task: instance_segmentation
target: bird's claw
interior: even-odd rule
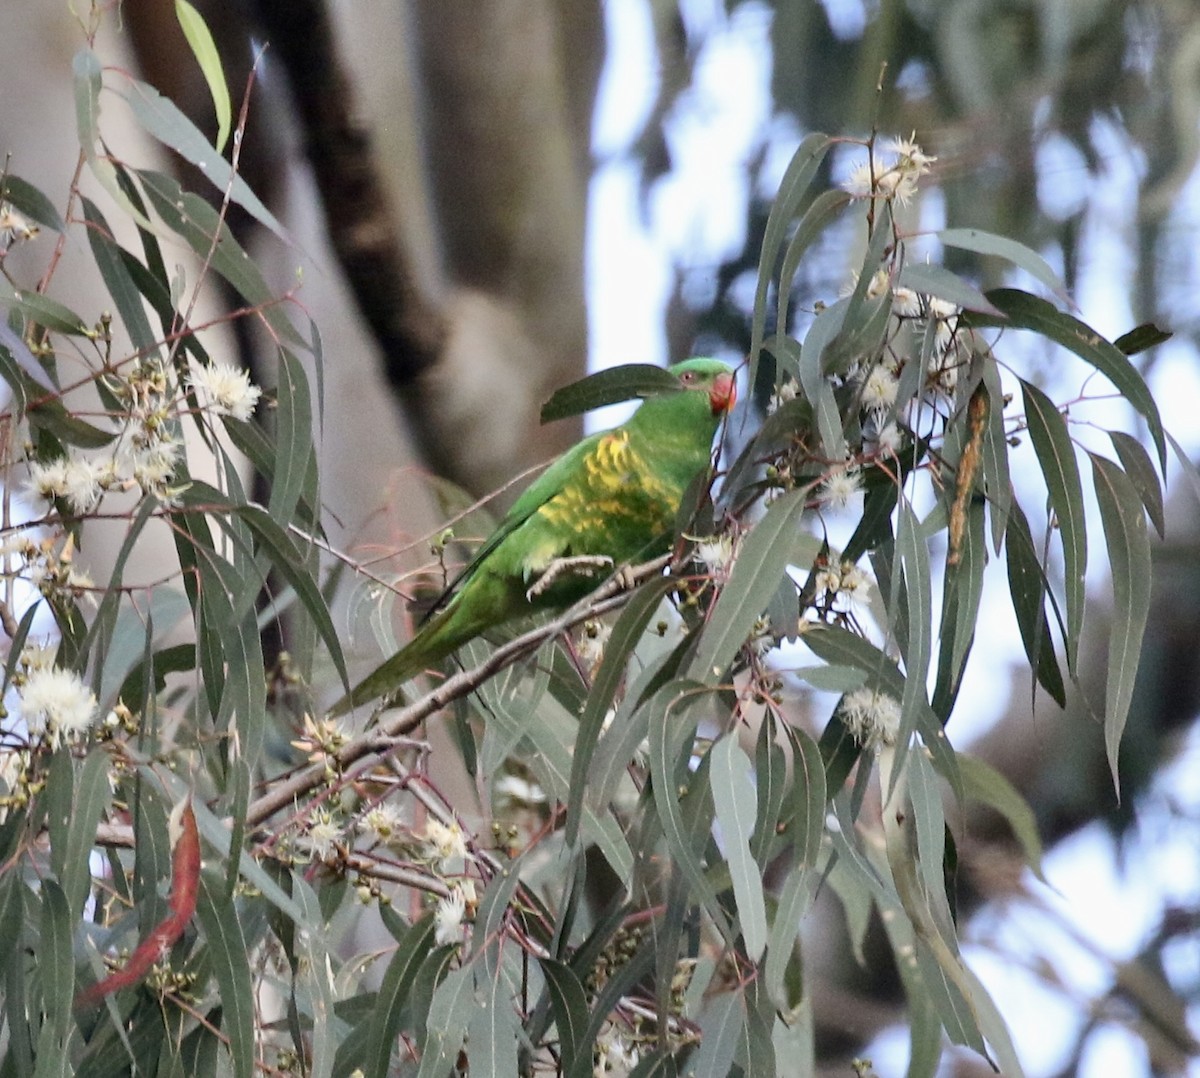
[[[546,591],[557,578],[566,572],[577,572],[590,573],[598,569],[610,568],[613,564],[613,558],[602,555],[581,555],[555,559],[527,590],[526,594],[527,600],[531,602]]]

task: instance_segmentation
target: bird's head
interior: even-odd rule
[[[708,394],[713,416],[719,416],[732,410],[736,401],[736,381],[732,369],[726,364],[718,360],[707,358],[693,358],[669,368],[685,389],[703,391]]]

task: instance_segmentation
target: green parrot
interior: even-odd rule
[[[596,572],[666,553],[682,498],[690,483],[710,465],[712,442],[721,418],[734,406],[736,391],[732,368],[716,359],[693,358],[669,368],[681,388],[648,397],[625,425],[589,436],[559,458],[524,491],[493,533],[446,592],[438,609],[407,644],[331,708],[332,715],[391,694],[420,672],[436,664],[482,632],[538,610],[566,608],[597,587]]]

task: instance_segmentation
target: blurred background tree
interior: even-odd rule
[[[1138,357],[1150,377],[1166,362],[1194,367],[1197,334],[1195,165],[1200,136],[1200,23],[1187,2],[979,0],[713,2],[552,0],[418,0],[395,4],[208,0],[198,5],[218,36],[231,87],[245,86],[258,48],[269,46],[252,103],[242,170],[292,227],[306,279],[302,297],[323,333],[328,364],[326,427],[320,449],[332,535],[339,544],[392,551],[442,518],[416,473],[432,469],[480,496],[575,439],[567,424],[540,429],[536,411],[551,389],[583,372],[588,358],[586,236],[592,117],[619,10],[653,28],[646,124],[627,154],[639,162],[647,196],[673,171],[672,133],[698,106],[692,90],[711,43],[752,23],[770,28],[760,67],[770,71],[768,106],[745,167],[744,248],[719,265],[705,252],[681,253],[664,322],[672,360],[697,351],[746,351],[749,288],[779,163],[805,132],[917,134],[937,160],[938,190],[918,207],[921,227],[976,225],[1019,238],[1047,255],[1078,294],[1120,295],[1127,328],[1153,319],[1176,333],[1174,343]],[[1084,712],[1059,715],[1017,683],[1008,712],[976,745],[1032,802],[1048,846],[1098,821],[1112,833],[1111,858],[1141,865],[1186,839],[1200,849],[1196,796],[1179,779],[1196,761],[1197,515],[1186,498],[1172,509],[1168,543],[1156,549],[1156,597],[1124,754],[1123,804],[1114,804],[1098,723]],[[1013,948],[1003,912],[1042,909],[1046,902],[1017,871],[1008,830],[991,818],[972,819],[961,852],[967,907],[980,906],[979,937],[1012,962],[1027,962],[1069,1016],[1043,1073],[1072,1073],[1115,1031],[1136,1073],[1183,1074],[1196,1050],[1200,892],[1194,856],[1156,893],[1132,951],[1103,938],[1075,938],[1101,972],[1082,985],[1040,935]],[[55,135],[71,111],[63,76],[76,43],[67,7],[26,0],[7,19],[12,61],[3,66],[0,140],[26,175],[68,175],[48,162],[74,155]],[[858,965],[833,935],[839,915],[827,909],[807,956],[822,969],[816,1004],[818,1042],[833,1073],[901,1017],[899,984],[881,946]],[[186,55],[170,0],[124,0],[122,11],[136,55],[127,59],[209,131],[209,95]],[[848,236],[809,263],[795,309],[835,296],[850,264]],[[1080,670],[1086,696],[1102,699],[1105,629],[1099,612],[1087,625],[1095,644]],[[1000,267],[959,254],[956,269],[994,284]],[[1087,937],[1065,910],[1050,935]],[[1014,1017],[1017,1040],[1035,1052],[1039,1034]],[[1119,245],[1095,235],[1104,222],[1120,221]],[[641,266],[599,266],[597,274],[634,275]],[[231,341],[253,367],[254,340]],[[276,274],[286,288],[297,267],[280,264]],[[612,79],[647,78],[647,71],[615,70]]]

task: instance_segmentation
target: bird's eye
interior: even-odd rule
[[[690,384],[694,382],[696,378],[695,372],[691,371],[682,372],[681,381],[685,384]]]

